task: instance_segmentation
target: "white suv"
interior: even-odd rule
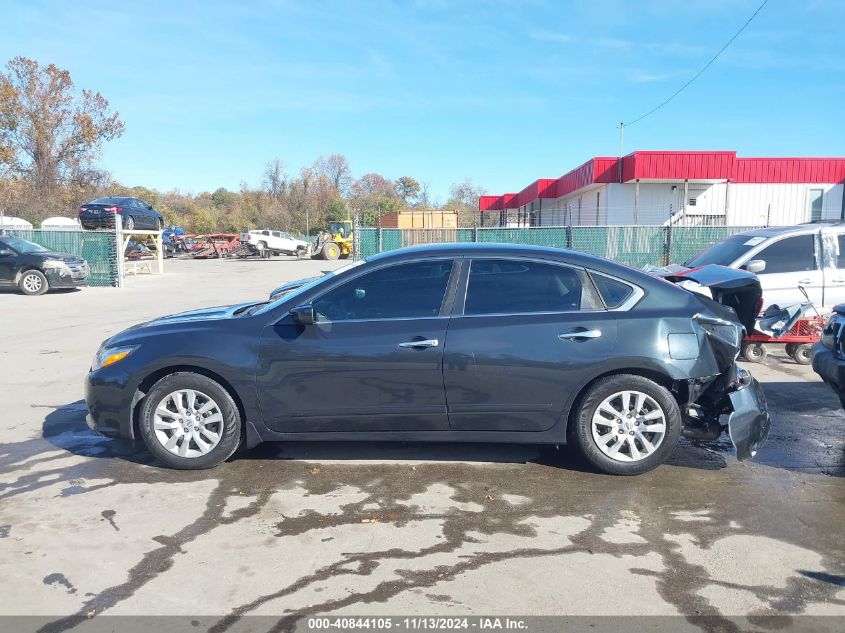
[[[267,251],[270,253],[293,255],[302,255],[306,253],[308,249],[308,243],[302,240],[295,239],[289,234],[285,232],[275,231],[266,229],[264,230],[254,230],[241,234],[240,238],[241,244],[250,244],[262,252]]]
[[[736,234],[707,248],[684,265],[691,267],[716,264],[747,270],[758,275],[763,291],[764,307],[775,303],[782,307],[805,302],[799,286],[804,287],[814,305],[819,308],[831,308],[838,303],[845,303],[845,222],[822,222],[793,226],[770,227]]]

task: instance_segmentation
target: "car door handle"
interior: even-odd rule
[[[439,339],[426,339],[424,340],[415,340],[402,342],[398,344],[399,347],[404,349],[411,348],[411,349],[418,348],[428,348],[435,347],[439,346]]]
[[[800,285],[809,285],[813,282],[812,281],[811,279],[802,279],[797,282],[799,286]]]
[[[841,283],[845,282],[845,279],[841,278],[831,279],[832,284],[833,283]]]
[[[576,328],[565,333],[559,334],[558,338],[562,340],[587,339],[593,339],[601,337],[602,333],[601,330],[595,329],[590,330],[582,328]]]

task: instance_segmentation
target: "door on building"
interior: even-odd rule
[[[810,221],[820,221],[823,217],[823,199],[824,189],[808,189],[808,204],[810,215]]]

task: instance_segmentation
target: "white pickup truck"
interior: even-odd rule
[[[758,275],[763,292],[764,307],[774,304],[784,307],[806,301],[798,286],[804,287],[813,304],[819,309],[829,309],[838,304],[845,303],[845,221],[830,221],[793,226],[782,226],[753,230],[733,235],[709,247],[684,265],[691,268],[708,264],[716,264],[746,270]]]
[[[241,244],[248,244],[256,248],[262,255],[267,254],[279,254],[303,256],[307,254],[309,246],[307,242],[294,238],[289,233],[265,229],[263,230],[252,230],[241,234],[240,239]]]

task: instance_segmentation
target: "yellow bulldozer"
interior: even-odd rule
[[[313,259],[335,260],[339,258],[347,258],[352,254],[353,244],[352,220],[345,220],[343,221],[335,221],[329,223],[326,231],[322,231],[318,234],[315,242],[312,246],[311,255]]]

